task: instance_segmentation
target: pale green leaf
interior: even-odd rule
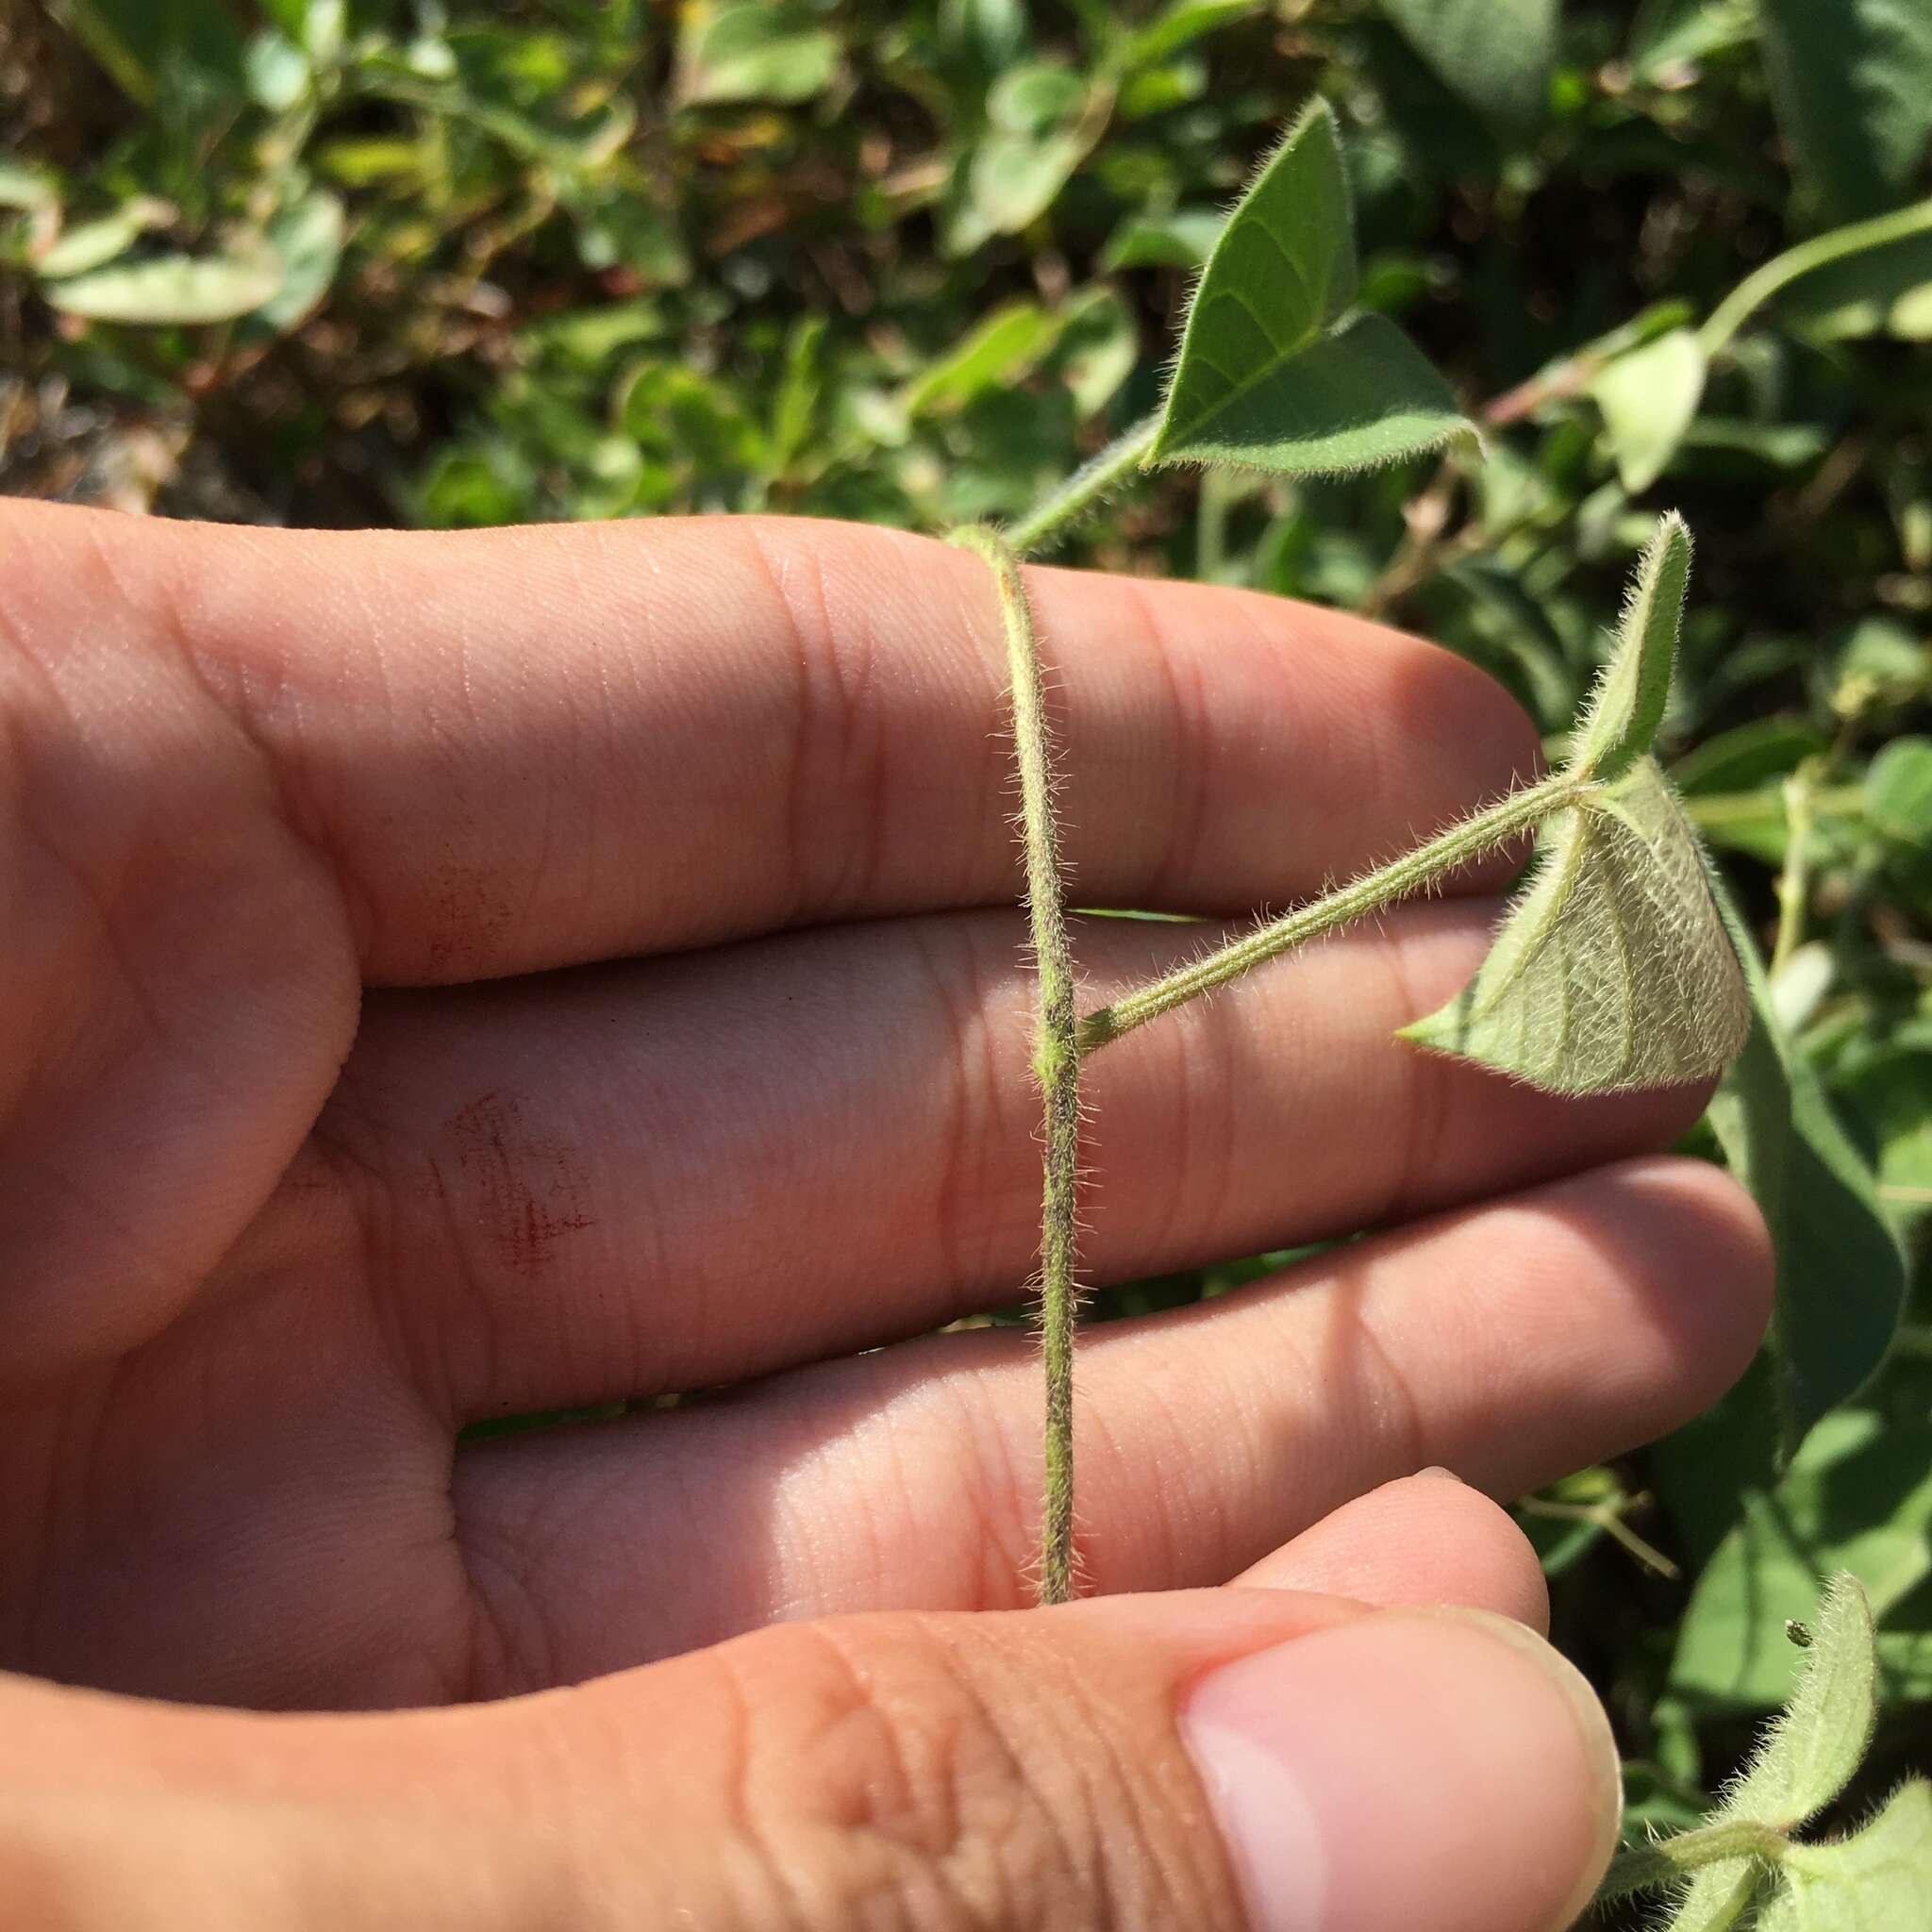
[[[1869,1824],[1845,1839],[1790,1846],[1781,1865],[1784,1887],[1759,1918],[1758,1932],[1897,1932],[1932,1925],[1932,1785],[1917,1778],[1901,1787]]]
[[[1893,740],[1875,755],[1866,777],[1865,793],[1868,815],[1874,825],[1890,837],[1912,844],[1932,844],[1932,739],[1909,737]]]
[[[1745,1859],[1724,1859],[1701,1868],[1675,1899],[1672,1916],[1663,1923],[1662,1932],[1727,1932],[1747,1923],[1744,1915],[1765,1888],[1766,1876],[1761,1866]]]
[[[1039,136],[993,132],[975,148],[967,171],[969,204],[984,234],[1017,234],[1045,212],[1091,149],[1091,139],[1074,129]]]
[[[720,6],[700,1],[685,9],[678,48],[678,98],[687,105],[712,105],[752,101],[793,103],[809,99],[825,91],[839,72],[841,47],[835,34],[813,24],[813,16],[803,8],[758,0],[727,0]]]
[[[56,240],[33,258],[37,273],[49,281],[91,272],[120,257],[138,237],[171,219],[173,211],[166,203],[138,195],[106,216],[63,228]]]
[[[1808,272],[1775,298],[1779,318],[1826,341],[1887,333],[1907,340],[1923,341],[1932,336],[1932,235],[1915,233],[1881,247],[1865,249]]]
[[[1707,861],[1710,890],[1742,968],[1753,1016],[1749,1035],[1713,1098],[1707,1115],[1732,1170],[1751,1191],[1766,1222],[1776,1257],[1776,1282],[1770,1339],[1780,1455],[1788,1459],[1821,1418],[1858,1391],[1883,1359],[1903,1308],[1907,1280],[1904,1256],[1880,1208],[1870,1166],[1839,1122],[1808,1060],[1790,1046],[1778,1024],[1756,943],[1720,873]]]
[[[1667,708],[1691,558],[1691,539],[1683,519],[1674,512],[1661,519],[1641,558],[1619,622],[1612,654],[1575,731],[1569,767],[1606,781],[1620,777],[1649,752]]]
[[[1634,495],[1648,488],[1665,469],[1696,416],[1707,375],[1707,359],[1692,332],[1680,327],[1666,332],[1610,360],[1593,379],[1590,390],[1603,415],[1607,443],[1625,490]]]
[[[1121,72],[1129,73],[1165,59],[1199,39],[1235,22],[1262,12],[1264,0],[1171,0],[1171,4],[1128,38],[1116,58]]]
[[[1758,0],[1769,73],[1781,125],[1806,181],[1827,211],[1839,219],[1879,212],[1907,197],[1932,128],[1932,10],[1917,0]]]
[[[1206,259],[1227,219],[1220,210],[1209,208],[1181,208],[1166,214],[1128,217],[1112,233],[1102,254],[1101,266],[1109,271],[1141,266],[1197,267]]]
[[[1546,109],[1558,25],[1558,0],[1382,0],[1385,11],[1443,81],[1479,111],[1500,122],[1521,125],[1538,121]]]
[[[281,333],[297,327],[325,299],[336,275],[344,238],[345,217],[341,201],[327,190],[315,190],[277,213],[269,225],[269,239],[282,266],[277,290],[254,312],[255,320]]]
[[[1837,1797],[1856,1773],[1871,1741],[1877,1708],[1875,1638],[1870,1604],[1862,1585],[1848,1573],[1839,1573],[1829,1583],[1812,1626],[1812,1643],[1802,1652],[1798,1679],[1782,1712],[1773,1721],[1741,1777],[1726,1790],[1712,1816],[1712,1823],[1747,1822],[1787,1832],[1795,1829]]]
[[[1697,843],[1661,771],[1646,757],[1625,774],[1545,822],[1537,870],[1474,978],[1448,1006],[1404,1030],[1404,1037],[1430,1049],[1478,1060],[1552,1091],[1585,1093],[1673,1086],[1709,1077],[1738,1051],[1749,1028],[1750,1008],[1738,962],[1710,897]]]
[[[1707,1706],[1766,1707],[1785,1698],[1794,1659],[1782,1630],[1785,1619],[1810,1619],[1824,1570],[1848,1569],[1860,1578],[1877,1624],[1881,1693],[1888,1702],[1932,1696],[1932,1640],[1923,1631],[1886,1628],[1887,1620],[1932,1575],[1932,1414],[1927,1414],[1925,1378],[1902,1372],[1887,1378],[1885,1409],[1860,1406],[1839,1408],[1816,1424],[1785,1474],[1773,1486],[1745,1488],[1741,1519],[1727,1529],[1703,1567],[1679,1625],[1669,1680],[1672,1691]],[[1680,1496],[1686,1475],[1662,1466],[1667,1504]],[[1695,1451],[1698,1480],[1710,1480],[1712,1456]]]
[[[91,320],[151,325],[187,325],[236,320],[271,299],[280,285],[280,268],[274,255],[265,251],[256,255],[197,258],[181,255],[165,256],[134,264],[108,267],[47,285],[42,292],[53,307]]]

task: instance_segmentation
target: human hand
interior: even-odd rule
[[[1708,1401],[1744,1364],[1763,1318],[1769,1262],[1749,1203],[1711,1168],[1637,1156],[1694,1118],[1697,1094],[1564,1103],[1405,1049],[1390,1036],[1468,975],[1494,913],[1488,879],[1261,973],[1093,1062],[1090,1268],[1111,1280],[1375,1225],[1387,1230],[1223,1302],[1093,1331],[1081,1351],[1081,1551],[1090,1591],[1177,1593],[1023,1612],[1036,1502],[1036,1362],[1011,1330],[906,1339],[1018,1293],[1037,1234],[1037,1165],[993,597],[976,559],[915,539],[816,524],[718,521],[437,538],[225,532],[10,505],[0,593],[0,1662],[45,1677],[172,1700],[321,1710],[507,1699],[451,1713],[268,1720],[9,1683],[0,1696],[0,1882],[58,1924],[524,1924],[1238,1925],[1243,1883],[1256,1926],[1534,1928],[1555,1923],[1607,1851],[1607,1746],[1553,1656],[1499,1622],[1360,1607],[1451,1602],[1536,1624],[1541,1583],[1507,1517],[1428,1462],[1506,1494],[1653,1435]],[[1309,891],[1506,786],[1535,742],[1505,697],[1451,656],[1348,619],[1233,592],[1040,572],[1036,603],[1059,691],[1076,897],[1224,916]],[[1075,938],[1096,998],[1198,948],[1199,929],[1094,919]],[[730,1384],[732,1395],[600,1425],[462,1441],[466,1422]]]

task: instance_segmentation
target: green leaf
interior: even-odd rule
[[[1474,980],[1443,1008],[1405,1029],[1402,1036],[1435,1051],[1474,1058],[1552,1091],[1591,1093],[1683,1084],[1714,1075],[1738,1050],[1750,1027],[1750,1008],[1739,966],[1710,896],[1697,843],[1661,771],[1646,757],[1623,776],[1545,821],[1536,870]]]
[[[1875,1724],[1877,1671],[1873,1616],[1864,1588],[1849,1572],[1832,1577],[1811,1626],[1812,1640],[1785,1708],[1768,1728],[1743,1774],[1725,1793],[1712,1814],[1712,1824],[1746,1822],[1791,1832],[1821,1810],[1845,1789],[1864,1757]]]
[[[930,363],[903,391],[900,404],[908,415],[941,415],[958,412],[989,389],[1017,380],[1051,348],[1058,334],[1058,321],[1038,303],[1023,300],[1008,303],[981,321],[963,341]]]
[[[220,0],[59,0],[59,12],[63,22],[128,97],[140,104],[184,105],[170,99],[169,82],[204,99],[239,99],[243,87],[243,39],[236,13]]]
[[[1792,1659],[1782,1631],[1785,1619],[1809,1617],[1824,1570],[1849,1569],[1860,1577],[1877,1622],[1881,1690],[1888,1702],[1932,1696],[1932,1641],[1923,1630],[1890,1626],[1895,1615],[1908,1618],[1932,1572],[1932,1425],[1924,1374],[1889,1375],[1880,1387],[1885,1407],[1840,1408],[1816,1425],[1781,1480],[1745,1489],[1742,1519],[1728,1529],[1706,1561],[1679,1626],[1669,1681],[1674,1693],[1724,1708],[1770,1707],[1784,1697]],[[1697,1452],[1694,1465],[1661,1470],[1666,1503],[1681,1517],[1681,1492],[1717,1461],[1707,1444]],[[1730,1508],[1736,1480],[1719,1468]]]
[[[1592,382],[1590,390],[1603,415],[1607,443],[1625,490],[1634,495],[1648,488],[1665,469],[1695,418],[1706,380],[1707,361],[1692,332],[1676,327],[1607,362]]]
[[[1083,134],[1069,130],[1041,135],[991,133],[974,151],[966,175],[969,205],[977,221],[973,246],[985,235],[1019,233],[1045,212],[1091,147],[1091,140]]]
[[[1395,460],[1473,432],[1441,379],[1384,317],[1349,313],[1357,290],[1357,271],[1339,136],[1329,108],[1317,101],[1294,126],[1230,216],[1209,258],[1192,305],[1148,463],[1225,462],[1301,475],[1344,472]]]
[[[341,258],[345,228],[344,208],[337,195],[319,188],[280,210],[269,225],[268,238],[282,267],[279,285],[270,298],[254,311],[254,320],[279,333],[295,328],[326,299]]]
[[[1683,518],[1673,512],[1661,519],[1643,553],[1620,619],[1611,657],[1576,728],[1569,768],[1607,782],[1616,780],[1649,753],[1668,704],[1693,545]]]
[[[1882,1360],[1896,1327],[1906,1291],[1905,1258],[1880,1208],[1869,1165],[1845,1134],[1807,1060],[1790,1046],[1777,1022],[1762,961],[1721,874],[1707,861],[1710,889],[1742,966],[1753,1016],[1747,1040],[1720,1084],[1707,1115],[1732,1170],[1751,1191],[1768,1225],[1776,1256],[1776,1286],[1770,1340],[1781,1455],[1788,1459],[1821,1418],[1858,1391]]]
[[[173,216],[169,205],[146,196],[136,196],[108,215],[62,229],[57,240],[34,258],[34,266],[42,279],[55,280],[86,273],[103,266],[124,253],[139,236],[167,222]]]
[[[1828,213],[1837,219],[1876,213],[1905,198],[1932,130],[1932,8],[1897,0],[1758,0],[1768,66],[1779,119],[1803,175]]]
[[[1672,1916],[1664,1924],[1662,1932],[1724,1932],[1746,1923],[1745,1914],[1765,1887],[1763,1869],[1748,1859],[1725,1859],[1699,1869],[1678,1899]]]
[[[1807,273],[1776,298],[1777,311],[1783,320],[1820,340],[1832,341],[1887,333],[1907,340],[1932,340],[1932,234],[1907,236],[1882,247],[1863,250]]]
[[[1558,0],[1382,0],[1384,10],[1444,82],[1474,108],[1496,121],[1520,126],[1539,121],[1546,111],[1558,26]]]
[[[89,320],[151,325],[190,325],[235,320],[268,302],[280,287],[280,268],[275,257],[265,250],[256,255],[197,258],[181,255],[165,256],[125,266],[108,267],[48,285],[42,291],[51,306]]]
[[[1865,782],[1866,808],[1872,823],[1886,835],[1911,844],[1932,844],[1932,739],[1911,737],[1896,739],[1882,748],[1872,761]]]
[[[1900,1788],[1868,1824],[1849,1837],[1824,1842],[1791,1845],[1782,1863],[1783,1888],[1760,1916],[1757,1932],[1904,1932],[1904,1928],[1932,1925],[1932,1784],[1915,1778]]]
[[[1120,71],[1126,74],[1167,58],[1193,42],[1237,21],[1256,15],[1263,9],[1259,0],[1173,0],[1170,5],[1129,37],[1117,57]]]
[[[1108,271],[1144,266],[1196,267],[1208,258],[1227,219],[1218,208],[1180,208],[1167,214],[1132,216],[1123,222],[1110,237],[1101,256],[1101,266]]]
[[[679,37],[677,98],[683,105],[713,105],[753,101],[795,104],[822,93],[838,75],[841,49],[836,34],[809,24],[813,16],[795,7],[766,4],[766,0],[728,0],[723,5],[699,4],[686,8]]]

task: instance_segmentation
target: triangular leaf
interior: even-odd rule
[[[1872,1610],[1861,1584],[1847,1573],[1840,1573],[1827,1585],[1800,1674],[1782,1713],[1773,1721],[1743,1775],[1728,1790],[1712,1816],[1712,1824],[1749,1822],[1787,1832],[1796,1828],[1838,1796],[1856,1772],[1869,1745],[1876,1715],[1876,1654]]]
[[[1673,511],[1661,520],[1644,552],[1619,623],[1614,650],[1576,731],[1569,769],[1607,781],[1617,779],[1649,751],[1667,707],[1691,556],[1691,538],[1681,517]]]
[[[1430,1049],[1479,1060],[1553,1091],[1589,1093],[1677,1085],[1714,1075],[1740,1048],[1750,1026],[1750,1008],[1740,967],[1710,896],[1697,842],[1661,771],[1646,757],[1623,777],[1552,816],[1543,828],[1538,871],[1517,902],[1476,977],[1448,1006],[1404,1030],[1404,1037]]]
[[[1350,314],[1358,283],[1347,186],[1334,118],[1319,101],[1302,116],[1229,217],[1208,258],[1190,310],[1176,366],[1146,462],[1233,462],[1293,474],[1335,473],[1391,461],[1473,431],[1440,377],[1385,317]]]
[[[1786,1885],[1759,1918],[1759,1932],[1904,1932],[1904,1928],[1932,1926],[1932,1786],[1921,1778],[1900,1788],[1872,1822],[1848,1838],[1821,1843],[1792,1845],[1782,1861]]]

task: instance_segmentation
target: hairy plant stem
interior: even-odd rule
[[[1600,1906],[1640,1890],[1674,1883],[1704,1866],[1731,1859],[1752,1858],[1763,1865],[1777,1865],[1792,1848],[1790,1838],[1771,1825],[1739,1819],[1690,1829],[1619,1854],[1599,1888],[1592,1904]]]
[[[1004,532],[1005,544],[1016,558],[1033,554],[1060,535],[1098,501],[1138,470],[1141,459],[1154,441],[1158,421],[1158,414],[1150,414],[1121,435]]]
[[[1258,928],[1082,1018],[1075,1038],[1083,1056],[1294,947],[1402,899],[1457,866],[1509,841],[1590,791],[1592,781],[1586,775],[1561,771],[1449,827],[1422,846]]]
[[[1052,743],[1030,608],[1014,548],[991,529],[974,525],[954,533],[950,541],[982,556],[995,575],[1008,658],[1015,752],[1021,785],[1027,901],[1038,979],[1038,1017],[1034,1063],[1043,1100],[1044,1138],[1040,1315],[1046,1387],[1040,1602],[1049,1605],[1069,1601],[1074,1592],[1073,1357],[1077,1294],[1075,1276],[1079,1056],[1075,1043],[1075,1000],[1053,792]]]

